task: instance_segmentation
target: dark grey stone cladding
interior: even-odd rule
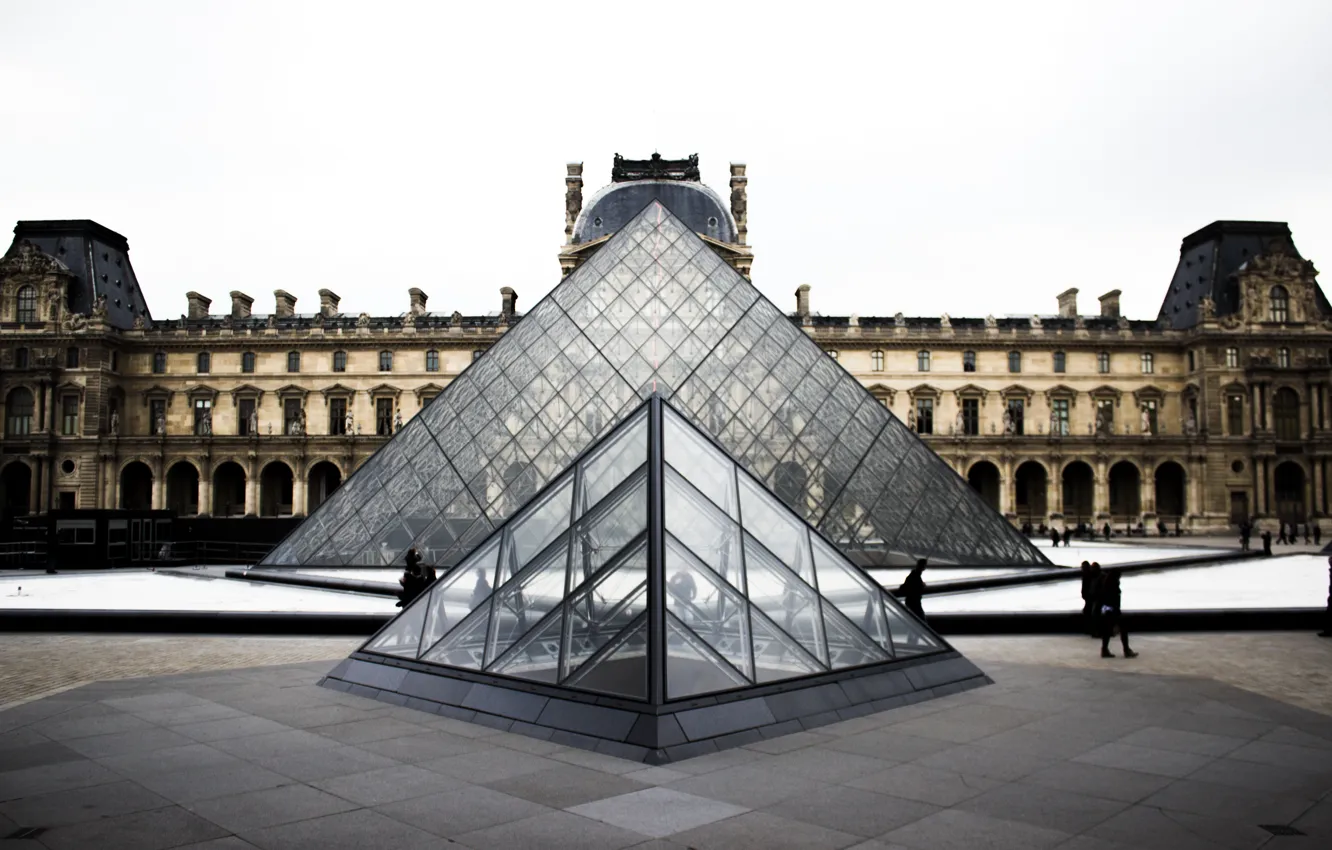
[[[664,764],[951,694],[992,683],[982,671],[955,651],[759,688],[672,703],[658,707],[479,675],[466,678],[412,662],[357,652],[337,666],[320,682],[323,686],[419,710],[648,764]]]

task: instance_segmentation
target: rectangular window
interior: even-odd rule
[[[79,349],[76,347],[69,347],[66,351],[66,368],[71,369],[75,369],[79,367],[80,358]]]
[[[244,352],[242,355],[242,373],[254,373],[256,364],[256,356],[254,352]]]
[[[393,357],[392,352],[384,351],[379,353],[379,371],[384,372],[388,372],[392,371],[393,363]]]
[[[241,398],[238,402],[238,429],[237,433],[241,436],[254,436],[250,428],[250,420],[256,409],[256,400],[253,398]]]
[[[200,352],[197,358],[197,372],[200,374],[208,374],[211,370],[211,357],[209,353],[205,352]]]
[[[926,398],[916,399],[916,432],[922,434],[933,434],[933,421],[934,403],[933,399]]]
[[[1154,355],[1149,352],[1143,352],[1141,355],[1141,370],[1142,374],[1154,374]]]
[[[79,405],[79,397],[72,395],[62,397],[62,435],[76,435],[78,431]]]
[[[1098,371],[1102,374],[1106,374],[1110,372],[1110,356],[1109,352],[1098,352]]]
[[[345,351],[338,351],[333,353],[332,364],[332,370],[335,372],[345,372],[347,367],[347,355]]]
[[[1008,353],[1008,371],[1011,373],[1021,373],[1021,352],[1014,351]]]
[[[884,353],[880,350],[871,351],[872,370],[878,372],[883,371],[884,365]]]
[[[965,435],[974,436],[980,434],[979,399],[971,398],[962,398],[963,432]]]
[[[931,358],[929,351],[919,351],[917,356],[918,368],[918,372],[930,372]]]
[[[37,292],[35,286],[24,286],[18,290],[16,310],[16,321],[20,323],[35,323],[37,319]]]
[[[1052,410],[1053,414],[1051,424],[1055,434],[1063,436],[1070,435],[1070,399],[1052,399]]]
[[[1007,400],[1007,411],[1012,424],[1012,433],[1015,435],[1023,435],[1025,426],[1024,422],[1025,418],[1025,399],[1019,398],[1011,398]]]
[[[440,371],[439,354],[437,350],[428,350],[425,356],[425,369],[429,372],[436,372]]]
[[[1277,350],[1277,366],[1280,368],[1290,368],[1290,349],[1282,347]]]
[[[343,398],[334,398],[329,400],[329,426],[328,433],[332,435],[342,435],[346,434],[347,400]]]
[[[150,401],[150,415],[149,432],[154,435],[165,435],[165,417],[166,403],[164,399],[154,399]]]
[[[1226,350],[1226,367],[1232,369],[1239,368],[1239,349],[1236,347],[1228,347]]]
[[[194,400],[193,408],[194,418],[194,434],[199,435],[207,433],[211,433],[211,399],[203,398],[198,398]]]
[[[1195,353],[1191,350],[1187,352],[1187,368],[1189,372],[1193,372],[1195,369]]]
[[[1232,436],[1244,436],[1244,396],[1240,394],[1229,394],[1227,398],[1227,433]]]
[[[283,400],[284,433],[288,435],[298,435],[301,430],[302,402],[301,398],[288,398]]]
[[[1053,371],[1056,373],[1064,373],[1066,370],[1066,356],[1065,352],[1055,352],[1053,355]]]
[[[165,352],[154,352],[153,357],[152,370],[154,374],[164,374],[166,371],[166,356]]]
[[[976,372],[976,355],[974,351],[965,351],[963,354],[963,372]]]
[[[287,371],[290,373],[300,373],[300,352],[293,351],[288,353],[287,358]]]
[[[382,436],[388,436],[392,434],[393,414],[393,399],[389,398],[380,398],[376,400],[376,434]]]
[[[1096,408],[1097,414],[1096,427],[1098,433],[1109,435],[1114,433],[1114,412],[1115,400],[1111,398],[1101,398],[1096,400]]]

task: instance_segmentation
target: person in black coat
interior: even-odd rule
[[[1112,534],[1112,530],[1110,525],[1108,522],[1103,525],[1103,533],[1106,541],[1109,542],[1111,539]]]
[[[1069,548],[1072,535],[1071,530],[1065,525],[1062,536],[1063,544],[1065,548]]]
[[[923,580],[923,572],[927,564],[926,559],[920,559],[897,590],[895,594],[903,603],[907,609],[913,612],[923,621],[925,620],[922,599],[926,586]]]
[[[1059,531],[1054,528],[1050,528],[1050,535],[1053,547],[1058,548],[1060,544],[1061,538]]]
[[[1272,534],[1269,530],[1265,530],[1261,536],[1263,547],[1264,555],[1269,556],[1272,554]]]
[[[1099,628],[1097,624],[1097,594],[1101,573],[1100,563],[1092,563],[1084,560],[1081,565],[1081,596],[1084,602],[1083,613],[1085,627],[1089,635],[1099,636]]]
[[[1109,642],[1117,629],[1125,658],[1137,657],[1137,653],[1130,648],[1128,635],[1122,620],[1120,573],[1119,569],[1110,569],[1103,573],[1099,586],[1097,605],[1101,627],[1102,646],[1101,651],[1101,658],[1111,658],[1115,657],[1109,648]]]
[[[415,547],[411,547],[406,554],[404,574],[399,581],[402,588],[398,595],[399,600],[395,607],[405,607],[429,585],[433,579],[433,568],[430,572],[430,578],[422,566],[422,560]]]

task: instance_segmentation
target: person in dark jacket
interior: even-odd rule
[[[895,594],[903,603],[907,609],[913,612],[923,621],[925,620],[922,599],[926,586],[923,580],[923,572],[927,564],[927,560],[922,558],[918,560],[916,565],[897,590]]]
[[[1264,555],[1268,556],[1272,556],[1272,534],[1269,530],[1265,530],[1261,536],[1263,547]]]
[[[1106,541],[1109,542],[1111,539],[1112,534],[1112,530],[1110,525],[1108,522],[1103,525],[1103,533]]]
[[[1117,629],[1125,658],[1137,657],[1137,653],[1130,648],[1128,635],[1122,621],[1120,574],[1119,569],[1109,569],[1104,572],[1100,581],[1097,605],[1101,627],[1102,646],[1101,651],[1101,658],[1111,658],[1115,657],[1109,648],[1109,641]]]
[[[1063,544],[1065,548],[1069,548],[1072,535],[1072,531],[1069,527],[1065,526],[1062,536]]]
[[[1061,538],[1059,531],[1052,527],[1050,530],[1050,535],[1053,547],[1058,548],[1060,544]]]
[[[405,558],[406,564],[403,575],[399,581],[402,588],[398,595],[399,601],[395,607],[405,607],[431,583],[423,569],[421,558],[414,546],[407,551]]]
[[[1312,522],[1312,532],[1314,545],[1321,545],[1321,539],[1322,535],[1321,528],[1318,522]]]
[[[1286,525],[1284,521],[1279,523],[1279,535],[1277,541],[1278,544],[1288,544],[1289,542],[1286,530]]]
[[[1081,567],[1081,595],[1084,602],[1083,613],[1084,621],[1088,634],[1094,637],[1100,634],[1097,622],[1097,595],[1101,572],[1100,564],[1083,560]]]
[[[1241,551],[1250,551],[1250,540],[1252,532],[1252,527],[1247,521],[1241,522],[1239,527]]]

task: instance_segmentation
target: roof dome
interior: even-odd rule
[[[634,180],[613,183],[599,191],[582,210],[575,224],[572,241],[575,245],[592,241],[616,232],[627,224],[653,200],[659,201],[694,232],[723,242],[734,243],[738,241],[735,222],[722,199],[715,191],[699,182],[674,180]]]

